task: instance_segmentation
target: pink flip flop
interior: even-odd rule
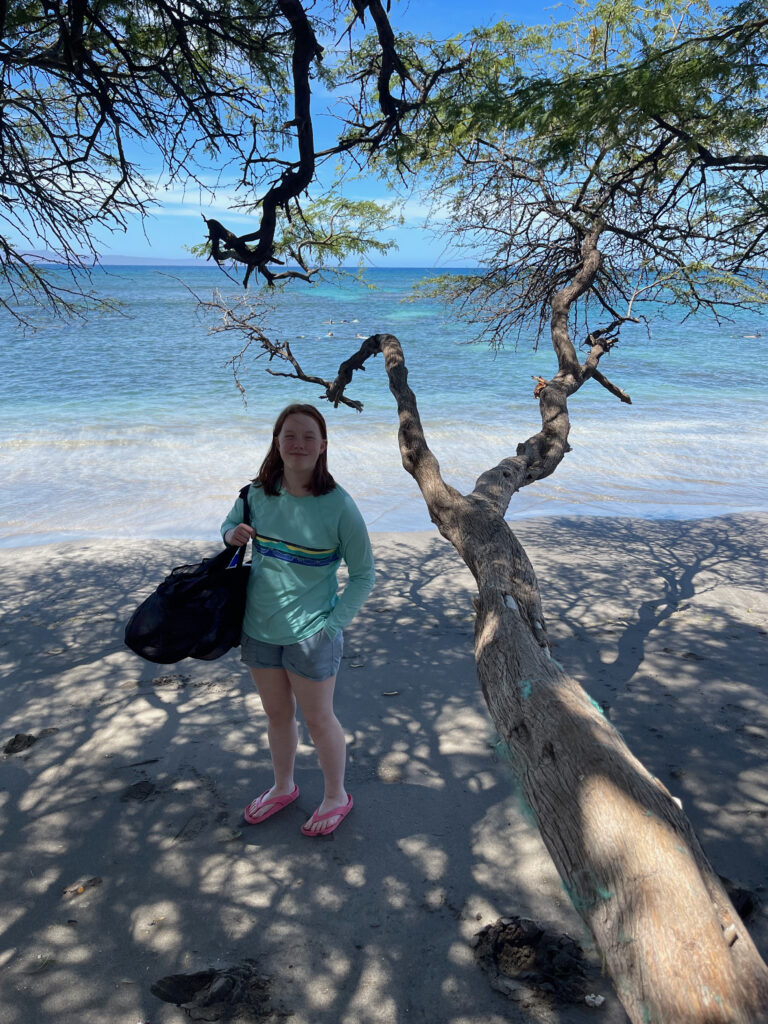
[[[318,814],[317,809],[313,814],[309,822],[301,827],[302,834],[306,836],[313,837],[331,834],[341,823],[351,810],[353,806],[353,797],[348,793],[348,799],[346,804],[331,810],[323,814]],[[326,825],[320,829],[313,831],[308,827],[312,825],[321,822],[326,822],[330,819],[337,816],[339,820],[332,824]]]
[[[260,824],[283,809],[299,797],[299,787],[295,785],[293,791],[287,795],[268,797],[269,789],[252,801],[243,811],[243,819],[246,824],[255,825]],[[261,815],[257,817],[254,816],[262,807],[270,807]]]

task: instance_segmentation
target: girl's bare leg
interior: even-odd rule
[[[263,669],[250,668],[250,672],[258,690],[261,701],[268,720],[268,738],[274,774],[274,784],[267,796],[281,796],[290,794],[294,788],[294,768],[298,739],[298,728],[296,718],[296,701],[287,673],[283,668]],[[260,818],[260,814],[256,812],[255,817]],[[262,812],[269,810],[267,805]]]
[[[317,811],[321,814],[347,804],[347,795],[344,784],[346,761],[346,742],[343,730],[333,710],[333,698],[336,676],[321,681],[311,680],[288,671],[289,681],[304,717],[317,753],[324,780],[324,798]],[[338,818],[332,817],[325,823],[325,827],[335,823]]]

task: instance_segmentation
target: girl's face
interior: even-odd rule
[[[312,472],[321,453],[326,450],[327,443],[322,437],[319,426],[313,417],[300,413],[292,413],[286,418],[276,439],[277,447],[285,467],[296,472]]]

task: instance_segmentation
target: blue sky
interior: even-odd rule
[[[142,223],[137,219],[129,223],[127,231],[104,235],[101,250],[106,257],[123,256],[147,259],[188,259],[190,255],[186,248],[204,240],[203,215],[221,220],[232,230],[245,232],[253,229],[254,221],[227,210],[228,200],[225,193],[214,201],[196,186],[183,188],[178,184],[168,188],[153,168],[152,154],[139,154],[149,180],[156,181],[158,206],[153,214]],[[468,3],[457,0],[395,0],[391,14],[393,22],[400,29],[417,33],[431,32],[436,37],[447,37],[477,25],[489,25],[503,17],[514,22],[539,23],[563,16],[568,9],[563,4],[545,4],[530,0],[507,4],[478,0]],[[405,206],[405,224],[391,233],[400,248],[388,256],[376,256],[371,262],[378,266],[449,266],[456,262],[445,252],[443,242],[432,237],[423,227],[425,211],[414,199]],[[348,194],[356,198],[387,198],[386,190],[378,181],[369,180],[348,186]]]

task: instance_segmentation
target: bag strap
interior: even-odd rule
[[[250,519],[250,512],[248,498],[252,484],[246,484],[239,492],[239,497],[243,500],[244,514],[244,523],[249,526],[252,525]]]
[[[248,500],[251,484],[246,484],[240,491],[238,496],[243,500],[244,518],[243,520],[246,525],[252,525]],[[239,546],[235,560],[233,560],[238,568],[243,564],[247,544]]]

